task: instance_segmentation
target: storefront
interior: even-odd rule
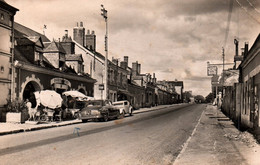
[[[93,89],[95,80],[89,77],[85,76],[81,76],[76,74],[70,73],[65,73],[58,70],[40,67],[30,64],[22,62],[17,62],[16,66],[15,87],[16,95],[20,100],[28,99],[33,102],[34,98],[33,92],[38,91],[49,89],[50,90],[54,90],[58,93],[62,93],[69,90],[77,90],[86,95],[93,97]]]

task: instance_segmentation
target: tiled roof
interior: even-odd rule
[[[43,43],[45,48],[46,48],[52,43],[50,42],[45,42]]]
[[[31,29],[20,24],[16,22],[14,22],[14,29],[27,36],[28,37],[33,36],[37,36],[41,37],[43,42],[50,42],[50,41],[46,36]]]
[[[44,50],[44,52],[60,52],[64,54],[66,54],[66,52],[62,46],[59,42],[52,41]]]
[[[65,55],[66,61],[81,61],[82,62],[83,61],[82,56],[81,54],[67,54]]]
[[[23,62],[30,63],[27,59],[22,53],[19,48],[15,47],[14,52],[14,60],[22,61]]]

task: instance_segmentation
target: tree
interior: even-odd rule
[[[214,100],[214,94],[213,93],[209,93],[206,97],[206,100],[204,100],[208,103],[212,103]]]
[[[196,95],[194,98],[196,103],[201,103],[205,102],[205,98],[201,95]]]

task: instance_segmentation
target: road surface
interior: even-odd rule
[[[0,137],[0,160],[2,165],[22,164],[61,165],[81,165],[95,165],[112,164],[110,165],[123,164],[141,164],[172,164],[197,124],[202,112],[206,106],[202,104],[180,105],[161,109],[154,111],[145,111],[138,113],[138,110],[133,116],[124,118],[119,120],[112,120],[108,122],[90,122],[62,127],[48,129],[21,133],[17,134],[7,135]],[[76,130],[78,130],[78,135]]]

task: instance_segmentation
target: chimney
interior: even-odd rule
[[[124,56],[124,62],[126,62],[126,66],[128,67],[128,56]]]
[[[113,57],[112,58],[112,62],[116,65],[118,66],[118,59],[117,59]]]
[[[244,53],[245,58],[248,54],[248,42],[245,42]]]
[[[127,63],[125,61],[121,61],[120,63],[120,67],[121,67],[126,70],[127,68]]]
[[[65,37],[68,38],[68,30],[65,30]]]
[[[141,64],[137,64],[137,71],[139,75],[141,72]]]
[[[136,76],[137,74],[137,70],[138,60],[137,62],[133,62],[132,65],[132,70],[133,76]]]
[[[85,36],[85,47],[91,50],[95,51],[96,49],[96,36],[94,31],[93,30],[90,34],[90,30],[87,30],[87,34]]]
[[[238,49],[239,41],[236,39],[234,39],[235,49],[235,56],[238,56]]]
[[[78,21],[77,23],[77,27],[74,27],[73,30],[73,39],[82,46],[85,46],[85,28],[83,26],[83,22],[80,22],[80,27],[78,27]]]

